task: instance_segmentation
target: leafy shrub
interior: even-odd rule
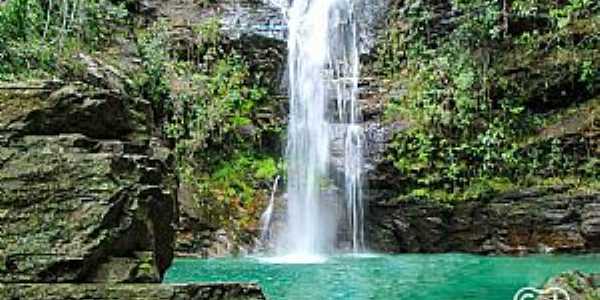
[[[561,4],[555,1],[539,0],[513,1],[509,7],[507,1],[485,0],[470,1],[452,0],[448,1],[405,1],[388,22],[388,27],[378,47],[380,59],[376,64],[376,72],[391,81],[394,88],[402,87],[406,92],[391,101],[386,112],[387,121],[407,120],[413,128],[398,135],[393,142],[389,158],[403,177],[402,191],[417,197],[436,195],[445,199],[470,198],[475,192],[482,193],[487,190],[498,190],[485,183],[504,178],[521,178],[527,176],[554,177],[567,176],[590,162],[590,157],[580,159],[580,151],[573,149],[569,141],[556,139],[549,143],[529,144],[522,142],[538,132],[546,117],[544,113],[575,105],[594,96],[599,87],[600,63],[590,51],[598,46],[598,33],[584,28],[595,28],[600,7],[595,1],[573,0]],[[448,11],[452,7],[452,16],[440,16],[440,10]],[[580,176],[589,176],[589,172],[579,172]],[[584,141],[579,145],[586,145],[594,142]],[[449,196],[453,192],[460,196]]]

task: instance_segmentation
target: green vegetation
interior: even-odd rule
[[[194,198],[197,205],[198,214],[202,220],[211,226],[223,226],[237,234],[246,230],[256,228],[258,219],[269,194],[264,191],[270,188],[269,184],[279,171],[278,166],[273,157],[247,152],[229,155],[226,160],[208,168],[211,172],[198,172],[189,167],[184,169],[183,178],[188,185],[195,189]]]
[[[263,137],[279,136],[281,129],[277,122],[257,121],[256,115],[259,110],[270,105],[269,88],[259,80],[260,72],[250,70],[250,63],[239,50],[240,46],[220,34],[219,20],[210,18],[190,28],[175,27],[166,20],[159,20],[148,25],[138,23],[130,1],[90,0],[11,0],[0,4],[0,80],[9,81],[56,78],[67,80],[83,80],[77,75],[81,65],[76,55],[82,53],[111,62],[131,79],[126,86],[128,96],[147,100],[151,102],[157,128],[176,151],[179,182],[190,189],[197,208],[197,215],[212,228],[225,228],[235,232],[253,229],[267,197],[273,180],[280,168],[279,153],[264,141]],[[213,4],[214,0],[204,0],[198,4],[205,6]],[[121,51],[128,51],[126,58]]]
[[[477,199],[500,192],[531,186],[569,185],[578,190],[597,190],[600,173],[598,138],[600,99],[600,4],[593,0],[474,0],[396,1],[376,53],[375,73],[388,83],[389,90],[401,90],[400,96],[390,101],[385,116],[387,123],[401,120],[410,124],[410,129],[394,137],[389,158],[399,174],[397,187],[404,196],[450,201]],[[22,80],[36,78],[77,79],[78,52],[104,58],[114,48],[133,46],[132,62],[124,71],[133,81],[126,92],[132,97],[151,101],[157,127],[176,152],[179,181],[190,190],[199,218],[214,228],[227,228],[236,233],[254,229],[274,177],[282,171],[279,153],[271,140],[283,131],[277,121],[260,121],[264,107],[273,112],[273,94],[260,71],[244,53],[243,47],[221,35],[218,19],[208,19],[194,27],[174,26],[161,19],[144,28],[136,23],[127,1],[93,0],[12,0],[0,3],[0,80]],[[213,0],[198,1],[201,6],[213,5]]]
[[[596,1],[572,0],[562,4],[543,0],[517,1],[498,1],[486,0],[470,1],[452,0],[448,1],[411,1],[388,20],[388,29],[380,44],[376,68],[380,75],[389,79],[392,88],[401,88],[406,91],[402,97],[392,100],[386,113],[387,121],[403,120],[411,123],[411,129],[398,135],[395,139],[390,159],[402,175],[402,191],[413,196],[449,201],[480,197],[487,193],[503,191],[519,187],[539,184],[542,178],[578,177],[578,187],[594,183],[599,177],[597,138],[598,126],[597,101],[591,101],[600,90],[600,6]],[[572,132],[550,135],[546,134],[552,122],[565,123],[569,120],[555,117],[574,109],[584,114],[573,121],[578,123]],[[449,11],[448,6],[454,9],[454,16],[441,15]],[[546,138],[537,138],[544,133]]]
[[[98,50],[106,46],[123,30],[128,14],[124,4],[117,5],[107,0],[56,0],[52,1],[30,0],[12,0],[0,5],[0,80],[55,76],[61,70],[61,66],[73,63],[72,56],[75,52],[89,52]]]
[[[258,108],[269,103],[268,89],[255,81],[249,70],[249,63],[219,34],[219,26],[216,20],[209,19],[191,29],[192,39],[182,47],[183,51],[168,46],[174,44],[167,33],[167,24],[163,21],[157,22],[153,27],[139,33],[138,47],[143,59],[143,71],[135,80],[140,92],[146,99],[151,99],[160,118],[165,136],[172,141],[176,149],[180,181],[192,191],[197,216],[211,228],[228,228],[234,234],[255,228],[270,188],[270,183],[279,171],[277,160],[278,154],[261,148],[261,136],[277,134],[281,129],[271,123],[258,124],[255,117]]]

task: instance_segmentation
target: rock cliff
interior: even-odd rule
[[[176,211],[172,158],[168,151],[153,134],[152,112],[147,103],[139,99],[130,99],[123,91],[89,83],[51,81],[47,82],[28,82],[0,86],[2,101],[0,132],[2,137],[0,175],[1,198],[0,205],[2,228],[0,232],[0,251],[2,259],[0,266],[0,282],[159,282],[173,257],[174,226]]]
[[[5,299],[190,299],[264,299],[259,286],[242,284],[160,285],[164,273],[173,259],[178,208],[176,197],[177,186],[173,154],[163,143],[157,132],[152,107],[145,100],[129,96],[124,88],[129,83],[100,60],[87,57],[84,81],[37,81],[1,84],[0,92],[0,220],[3,225],[0,229],[0,298]]]

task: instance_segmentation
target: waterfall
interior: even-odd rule
[[[287,173],[287,211],[285,228],[277,239],[278,254],[297,257],[313,257],[332,252],[342,242],[351,243],[350,248],[355,252],[361,251],[364,245],[363,212],[363,182],[362,178],[364,138],[363,128],[360,123],[362,118],[358,102],[359,60],[358,39],[353,0],[293,0],[290,7],[283,5],[288,22],[289,125],[286,151]],[[340,238],[339,232],[349,232],[345,238]],[[282,5],[282,1],[276,1],[276,5]]]
[[[268,205],[266,209],[261,216],[260,220],[261,230],[261,241],[266,242],[271,239],[271,235],[270,228],[272,216],[274,208],[275,199],[280,178],[278,175],[274,180]]]

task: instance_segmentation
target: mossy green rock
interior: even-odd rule
[[[261,300],[265,298],[258,286],[254,284],[223,283],[222,284],[165,285],[159,284],[0,284],[0,298],[5,299],[22,300],[81,300],[85,299],[128,300],[231,300]]]
[[[107,90],[84,84],[50,84],[46,82],[38,85],[18,84],[2,91],[0,133],[3,137],[0,144],[0,261],[0,282],[159,282],[164,272],[171,262],[174,233],[175,203],[170,156],[166,155],[156,140],[148,137],[152,116],[117,90]]]

